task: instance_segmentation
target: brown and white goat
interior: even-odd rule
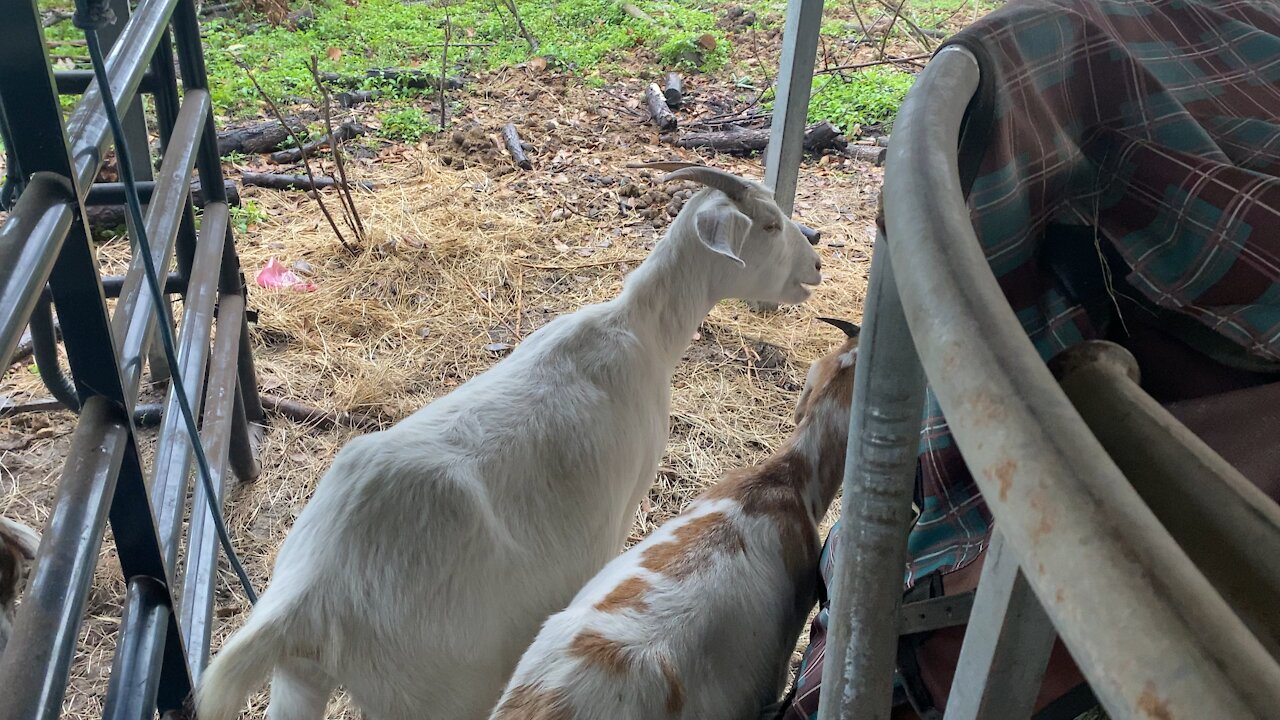
[[[848,334],[840,348],[813,364],[796,408],[797,428],[786,444],[761,465],[731,473],[692,502],[685,511],[603,568],[561,613],[551,616],[522,658],[490,720],[643,720],[673,718],[742,720],[755,717],[776,701],[784,685],[789,658],[815,596],[819,547],[818,526],[843,478],[858,331],[853,323],[828,320]]]
[[[11,632],[19,583],[26,565],[34,558],[39,542],[39,537],[30,527],[0,516],[0,654],[4,651]]]

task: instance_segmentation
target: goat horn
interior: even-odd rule
[[[633,163],[625,166],[629,168],[640,168],[673,171],[661,179],[664,183],[674,180],[687,179],[724,192],[731,200],[738,201],[742,200],[751,187],[749,183],[737,176],[723,170],[694,163],[674,161],[662,161],[647,163]]]
[[[846,320],[822,317],[816,319],[833,326],[843,331],[848,338],[858,338],[860,331],[860,327],[856,324]]]

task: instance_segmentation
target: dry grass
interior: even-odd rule
[[[239,236],[238,246],[249,281],[270,257],[309,264],[318,289],[311,293],[250,288],[249,303],[260,314],[252,335],[263,391],[331,410],[359,411],[391,424],[488,368],[501,356],[486,347],[502,342],[513,346],[556,315],[615,295],[626,273],[645,257],[670,218],[648,221],[619,208],[620,190],[629,181],[648,193],[656,183],[621,169],[625,161],[673,156],[633,122],[562,109],[590,105],[572,89],[558,91],[546,114],[568,118],[554,135],[591,149],[567,155],[557,150],[538,110],[521,117],[524,134],[541,149],[534,172],[502,174],[503,155],[467,153],[467,145],[446,139],[407,152],[391,148],[376,162],[358,163],[354,172],[379,188],[356,197],[372,237],[361,253],[352,256],[340,248],[305,194],[245,189],[267,218]],[[674,514],[726,470],[759,461],[790,432],[792,408],[809,363],[838,342],[839,332],[812,319],[819,314],[858,319],[867,277],[878,170],[862,165],[832,173],[825,167],[804,170],[797,216],[823,232],[824,284],[809,303],[770,314],[753,314],[740,302],[722,302],[707,318],[675,375],[670,442],[656,481],[637,518],[633,541]],[[277,418],[266,428],[261,447],[262,477],[231,491],[227,507],[231,535],[257,588],[266,587],[276,550],[350,431],[321,432]],[[0,437],[25,438],[25,448],[0,452],[0,513],[45,523],[74,420],[68,412],[0,419]],[[64,715],[77,718],[99,715],[124,591],[109,539],[99,563]],[[216,609],[215,647],[243,621],[248,609],[224,563]],[[19,367],[6,373],[0,391],[17,399],[46,396],[34,375]],[[715,159],[706,161],[759,178],[759,162]],[[104,266],[122,267],[121,244],[103,245]],[[496,117],[468,132],[488,136],[507,119]],[[331,716],[357,717],[343,700],[335,700]],[[500,81],[488,95],[495,105],[507,101]],[[612,175],[616,183],[593,184],[584,177]],[[258,695],[251,716],[261,717],[264,695]]]

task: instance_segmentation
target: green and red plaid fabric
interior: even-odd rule
[[[1091,306],[1050,267],[1052,253],[1064,253],[1053,228],[1087,228],[1097,245],[1086,250],[1109,259],[1108,268],[1152,312],[1196,325],[1198,347],[1206,336],[1219,343],[1215,358],[1229,357],[1242,366],[1280,362],[1280,0],[1203,1],[1199,0],[1015,0],[950,39],[978,57],[983,79],[961,145],[961,172],[972,182],[969,200],[972,220],[991,269],[1031,341],[1046,360],[1081,341],[1102,335],[1113,312]],[[990,538],[990,515],[954,443],[936,398],[929,392],[922,426],[919,463],[923,513],[910,538],[905,585],[934,572],[948,573],[975,560]],[[819,617],[788,720],[814,717],[826,617]]]

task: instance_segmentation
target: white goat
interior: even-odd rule
[[[787,664],[816,593],[819,523],[833,499],[843,477],[858,326],[830,320],[849,335],[841,347],[813,365],[796,409],[798,427],[785,445],[761,465],[731,473],[692,502],[683,512],[604,567],[563,611],[550,617],[519,663],[491,720],[650,720],[668,718],[743,720],[756,717],[776,702],[786,680]]]
[[[197,693],[200,720],[229,720],[274,667],[269,715],[273,720],[318,719],[333,688],[341,683],[369,716],[380,720],[433,718],[484,719],[541,622],[565,605],[589,578],[621,550],[640,500],[651,485],[668,436],[671,376],[699,322],[724,297],[802,303],[820,280],[820,260],[797,226],[778,209],[768,188],[716,169],[663,162],[652,167],[677,170],[664,179],[688,179],[709,186],[690,200],[648,258],[628,277],[619,298],[558,318],[530,336],[508,358],[388,430],[353,439],[341,451],[280,549],[272,583],[245,624],[214,659]]]
[[[35,531],[25,525],[0,516],[0,655],[4,651],[11,633],[19,584],[26,564],[34,558],[39,544],[39,536]]]

